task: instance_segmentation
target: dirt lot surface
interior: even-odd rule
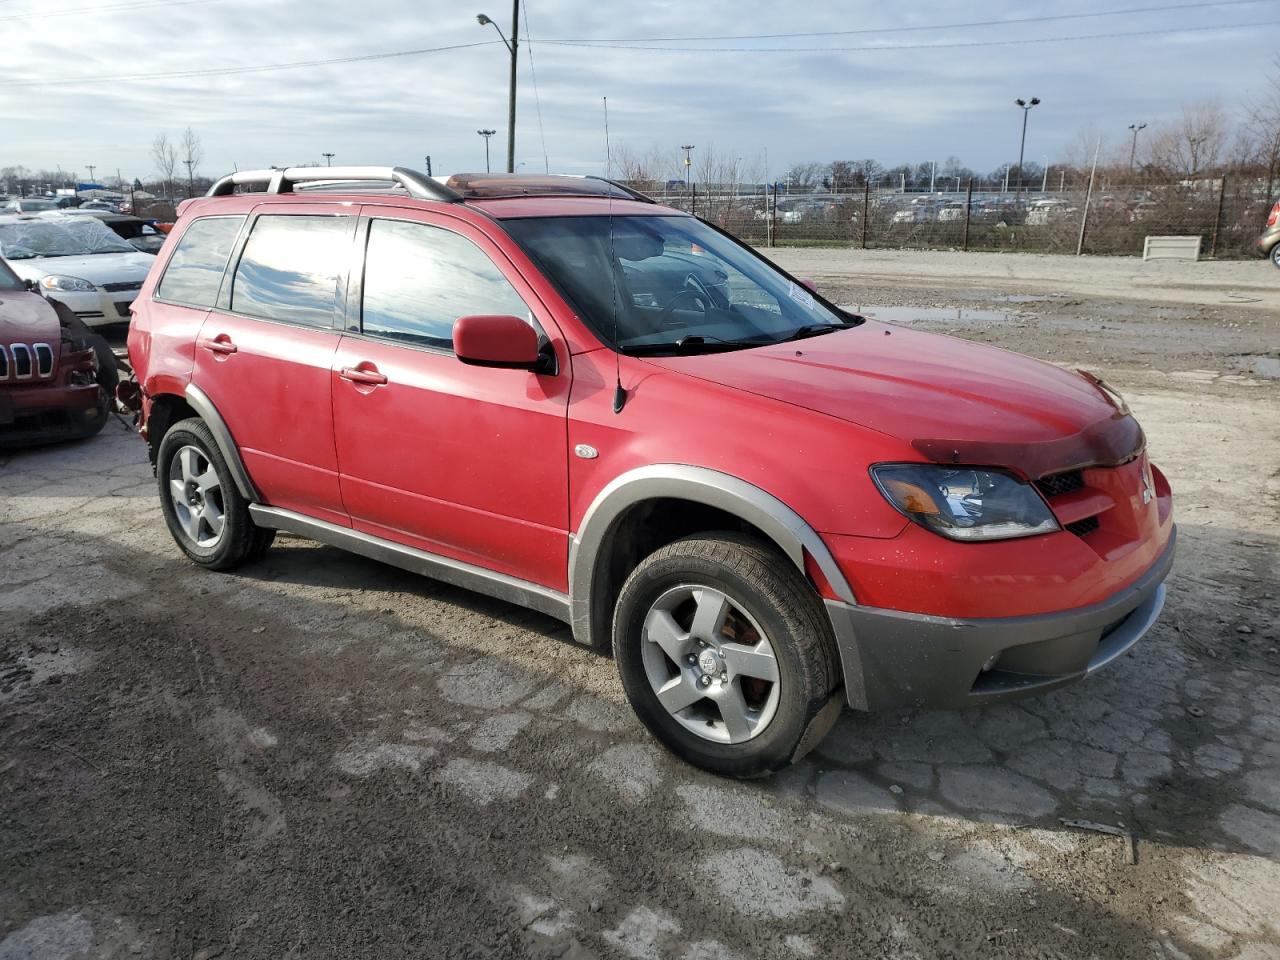
[[[282,538],[263,561],[233,575],[204,573],[183,560],[165,532],[142,442],[114,423],[96,440],[0,458],[0,958],[502,957],[721,958],[1280,958],[1280,382],[1269,378],[1280,339],[1280,273],[1262,263],[1146,268],[1134,261],[788,250],[777,258],[844,305],[1096,370],[1126,394],[1175,490],[1181,545],[1164,618],[1135,652],[1092,679],[1040,699],[964,713],[845,716],[815,754],[774,780],[738,784],[703,775],[662,753],[629,714],[609,660],[578,649],[555,621],[297,539]],[[1107,825],[1126,836],[1078,828],[1064,819]]]

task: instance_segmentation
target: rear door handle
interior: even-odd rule
[[[210,350],[212,352],[225,355],[233,354],[237,352],[238,348],[231,340],[229,336],[225,334],[220,334],[213,338],[199,338],[197,342],[200,347]]]
[[[356,367],[347,367],[340,370],[339,376],[343,379],[357,384],[374,385],[383,385],[388,382],[387,377],[379,372],[373,365],[366,362]]]

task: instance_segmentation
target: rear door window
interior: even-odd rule
[[[462,236],[438,227],[413,222],[373,219],[370,224],[363,288],[362,331],[368,335],[451,350],[453,323],[461,316],[484,314],[519,316],[532,324],[532,314],[524,301],[483,250]]]
[[[244,218],[244,216],[203,218],[192,223],[183,233],[160,282],[157,293],[160,299],[186,305],[208,308],[214,305],[228,261]]]
[[[345,278],[350,254],[354,217],[295,215],[262,215],[255,220],[235,273],[230,306],[232,312],[254,317],[329,329],[334,323],[340,284]]]

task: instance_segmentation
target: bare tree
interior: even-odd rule
[[[192,196],[194,180],[194,175],[203,157],[203,148],[199,136],[195,134],[189,125],[184,131],[181,142],[181,151],[183,155],[179,159],[187,166],[188,178],[188,196]]]
[[[1212,99],[1184,105],[1175,119],[1157,130],[1149,139],[1146,153],[1152,166],[1166,173],[1191,178],[1216,172],[1227,150],[1231,132],[1228,112],[1220,101]]]
[[[177,151],[169,140],[167,133],[161,132],[154,139],[152,145],[152,159],[156,166],[161,181],[164,186],[166,199],[171,200],[173,195],[173,182],[178,162],[178,156]]]
[[[829,175],[830,168],[828,164],[813,162],[806,162],[793,165],[787,171],[784,178],[790,190],[810,190],[820,184],[823,179]]]
[[[1266,178],[1266,202],[1269,207],[1280,194],[1280,56],[1275,59],[1269,88],[1249,105],[1247,113],[1248,122],[1247,126],[1252,148],[1250,152],[1253,162]]]

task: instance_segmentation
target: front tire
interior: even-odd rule
[[[1270,259],[1274,266],[1280,269],[1280,243],[1276,243],[1272,248],[1270,254]]]
[[[830,625],[813,590],[789,561],[759,541],[731,533],[699,535],[664,546],[640,563],[624,583],[613,615],[613,649],[625,691],[639,718],[656,738],[683,760],[715,773],[737,777],[759,776],[785,767],[815,743],[836,712],[826,708],[840,682]]]
[[[176,543],[193,562],[213,570],[228,570],[260,556],[271,544],[275,531],[256,526],[209,429],[198,417],[177,422],[163,437],[158,451],[156,471],[164,519]]]

